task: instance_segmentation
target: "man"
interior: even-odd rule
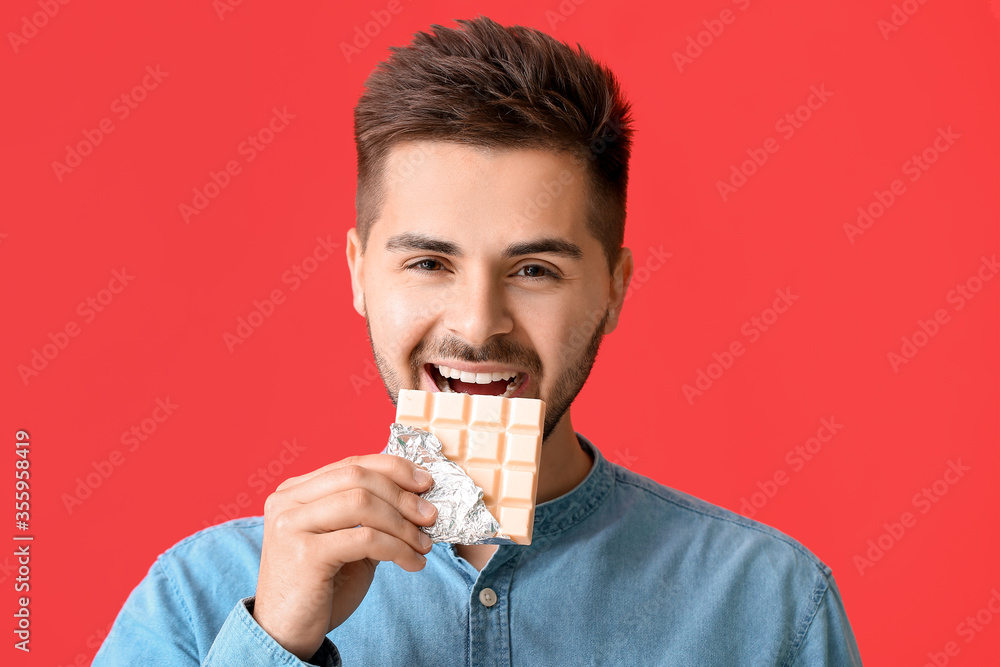
[[[266,500],[264,517],[237,519],[192,535],[160,556],[126,602],[94,664],[222,665],[578,665],[860,665],[857,647],[830,569],[795,541],[773,529],[683,494],[613,464],[571,425],[570,405],[588,376],[603,336],[616,329],[633,267],[631,252],[623,245],[628,161],[632,134],[630,109],[608,69],[534,29],[507,28],[481,17],[432,34],[420,33],[370,76],[354,117],[358,158],[357,227],[347,233],[347,251],[356,311],[365,317],[376,364],[394,404],[401,388],[515,395],[543,399],[547,405],[532,545],[433,546],[418,527],[432,525],[436,510],[417,495],[431,486],[419,467],[399,457],[377,454],[351,457],[282,483]],[[443,376],[441,366],[473,373],[501,373],[514,378],[479,383]],[[621,438],[643,437],[648,427],[635,418],[635,431]]]

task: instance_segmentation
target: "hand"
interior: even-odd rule
[[[371,585],[378,562],[391,560],[408,572],[423,569],[432,541],[417,525],[432,526],[437,514],[435,506],[415,494],[428,490],[433,482],[425,469],[401,457],[387,454],[348,457],[299,477],[287,478],[264,502],[265,519],[262,552],[253,616],[259,625],[289,652],[306,661],[320,648],[326,634],[344,622],[359,606]]]

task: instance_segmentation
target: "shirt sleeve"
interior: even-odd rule
[[[203,661],[199,655],[191,614],[160,559],[156,560],[146,576],[131,593],[116,618],[111,630],[93,660],[92,667],[116,667],[120,665],[156,664],[172,667],[245,667],[343,667],[338,650],[327,636],[315,655],[306,663],[286,650],[261,628],[252,615],[254,597],[243,598],[237,602],[217,634]]]
[[[834,667],[861,667],[862,663],[855,637],[847,617],[840,593],[832,574],[826,574],[828,585],[798,651],[792,666],[799,667],[829,666]]]

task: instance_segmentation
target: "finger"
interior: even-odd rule
[[[407,571],[420,571],[426,563],[426,557],[412,549],[406,542],[368,526],[361,526],[326,534],[318,537],[325,543],[327,553],[337,554],[328,565],[338,569],[347,563],[369,558],[378,561],[392,561]]]
[[[342,492],[327,496],[313,502],[296,506],[279,515],[282,524],[282,532],[300,532],[323,533],[352,529],[360,525],[391,535],[406,542],[412,549],[425,553],[431,549],[430,538],[412,522],[407,519],[392,505],[363,487],[357,487]]]
[[[428,472],[426,478],[418,478],[417,471],[427,472],[425,469],[402,457],[389,454],[371,454],[373,455],[352,456],[327,465],[300,476],[288,478],[276,487],[279,491],[299,485],[321,474],[347,466],[356,465],[375,470],[390,478],[400,487],[419,492],[430,488],[432,482]]]
[[[433,504],[415,494],[400,488],[396,483],[379,472],[357,465],[348,465],[317,475],[298,485],[277,493],[278,506],[288,508],[291,503],[306,504],[355,488],[364,488],[393,506],[409,520],[420,525],[430,525],[436,518],[437,511]]]

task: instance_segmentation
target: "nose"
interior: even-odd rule
[[[486,270],[467,274],[450,291],[444,315],[444,324],[449,331],[474,346],[482,346],[493,336],[510,333],[513,328],[513,320],[501,278],[491,276]]]

